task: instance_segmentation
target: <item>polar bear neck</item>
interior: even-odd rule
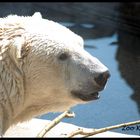
[[[12,49],[11,43],[15,37],[20,37],[24,31],[24,30],[20,24],[20,23],[17,22],[17,23],[9,18],[1,18],[0,29],[0,135],[3,135],[10,125],[12,125],[14,120],[15,116],[17,116],[24,103],[25,96],[24,91],[24,78],[23,73],[21,68],[23,64],[19,63],[22,65],[17,65],[18,64],[14,61],[16,57],[13,59],[14,58],[10,55],[11,47]],[[15,54],[15,53],[16,52],[12,53]]]
[[[11,124],[12,118],[17,112],[18,107],[22,104],[23,104],[24,98],[24,86],[23,77],[21,72],[19,69],[8,55],[7,55],[5,59],[1,61],[0,62],[0,97],[0,123],[3,122],[2,126],[0,126],[0,130],[1,128],[3,129],[2,132],[6,130],[9,125]]]
[[[0,135],[2,135],[7,129],[11,124],[13,120],[13,118],[16,114],[19,107],[20,106],[23,104],[24,100],[24,79],[23,73],[19,67],[14,61],[10,55],[9,51],[11,46],[10,45],[5,43],[4,40],[6,36],[1,32],[0,37],[1,42],[0,47]],[[10,41],[10,38],[7,39]]]

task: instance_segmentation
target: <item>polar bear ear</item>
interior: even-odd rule
[[[32,17],[38,19],[42,19],[42,16],[40,12],[35,12]]]
[[[29,51],[28,47],[30,46],[26,46],[25,41],[26,40],[22,37],[17,37],[13,39],[11,43],[10,41],[10,44],[9,53],[14,62],[18,65],[20,61],[18,60],[22,60],[28,53],[28,49]]]
[[[27,53],[26,48],[24,50],[23,48],[25,45],[24,39],[21,37],[17,37],[11,40],[7,39],[5,39],[1,40],[0,45],[0,60],[4,59],[7,55],[8,54],[13,61],[14,61],[17,65],[19,61],[18,60],[24,57]]]

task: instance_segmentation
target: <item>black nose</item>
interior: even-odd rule
[[[110,76],[110,75],[109,71],[104,72],[99,74],[98,75],[95,79],[96,82],[99,86],[104,87],[107,81],[107,80]]]

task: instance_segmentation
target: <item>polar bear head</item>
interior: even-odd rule
[[[1,20],[1,28],[4,30],[1,30],[1,45],[4,50],[1,54],[1,61],[5,61],[10,62],[11,68],[15,76],[12,76],[13,81],[17,81],[14,87],[10,86],[9,95],[9,99],[13,109],[11,117],[9,117],[10,123],[14,123],[26,120],[35,116],[43,114],[49,112],[64,111],[77,104],[97,99],[99,96],[99,91],[103,90],[110,74],[108,68],[104,65],[96,58],[84,50],[84,45],[82,37],[74,33],[67,28],[55,22],[45,19],[44,20],[38,12],[31,17],[22,17],[14,15],[11,15]],[[1,63],[2,67],[4,65]]]

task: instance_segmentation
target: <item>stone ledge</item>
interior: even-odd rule
[[[16,126],[13,126],[9,129],[8,130],[3,137],[36,137],[39,132],[44,128],[46,124],[50,122],[51,121],[47,120],[38,119],[35,118],[27,122],[17,124]],[[82,128],[84,127],[80,127],[72,124],[61,122],[60,123],[50,130],[45,136],[46,137],[66,137],[65,134],[68,134],[78,129],[78,128]],[[114,132],[107,131],[109,132],[106,132],[94,135],[95,136],[90,136],[93,137],[140,137],[140,136],[132,135],[123,134]],[[91,130],[91,129],[84,128],[84,129]],[[79,135],[75,137],[80,137],[80,135]]]

